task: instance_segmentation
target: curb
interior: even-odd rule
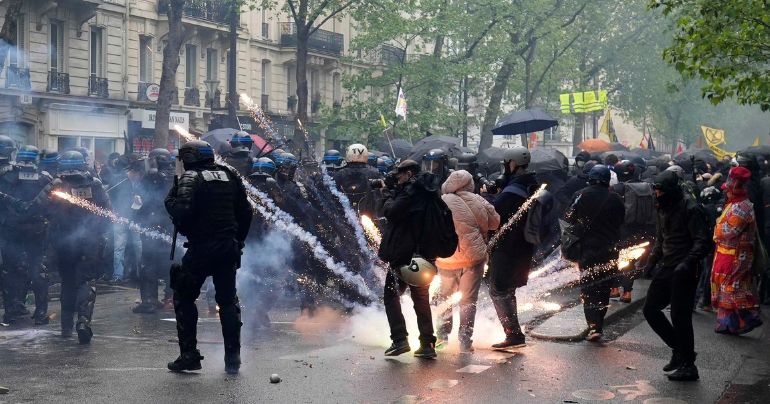
[[[574,342],[583,340],[589,331],[585,321],[582,304],[579,304],[574,307],[556,314],[534,329],[530,331],[529,335],[535,338],[548,341],[557,341]],[[619,318],[642,307],[646,299],[646,294],[649,281],[643,280],[637,280],[635,283],[634,292],[636,297],[629,303],[612,302],[615,309],[611,306],[605,318],[605,324],[609,324],[615,321]],[[559,333],[547,328],[556,329],[560,327],[555,323],[564,323],[568,325],[573,325],[577,321],[580,326],[576,326],[565,333]],[[544,331],[537,331],[542,328]],[[580,332],[576,332],[579,328]]]

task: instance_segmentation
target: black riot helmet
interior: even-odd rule
[[[292,153],[284,152],[276,156],[275,163],[277,167],[277,171],[291,181],[293,180],[298,164],[298,160]]]
[[[447,166],[448,158],[446,153],[441,149],[431,149],[423,156],[422,161],[422,171],[431,173],[439,175],[443,177]]]
[[[457,170],[463,170],[467,171],[472,174],[475,178],[478,167],[477,158],[476,154],[469,152],[463,152],[457,159]]]
[[[27,168],[33,170],[37,170],[37,166],[40,153],[38,148],[34,146],[30,145],[26,145],[19,148],[16,157],[15,165],[21,167]]]
[[[59,161],[59,168],[58,173],[63,176],[84,174],[87,170],[87,164],[82,153],[74,150],[70,150],[61,154]]]
[[[57,151],[43,151],[42,154],[39,165],[39,170],[48,172],[52,176],[57,174],[58,172],[60,156]]]
[[[191,169],[214,163],[214,151],[209,143],[201,140],[194,140],[186,143],[179,148],[179,157],[184,165],[184,169]]]
[[[367,157],[367,162],[369,166],[376,167],[377,165],[377,158],[376,154],[370,151],[369,150]]]
[[[629,160],[622,160],[615,165],[615,171],[620,182],[625,182],[638,179],[638,175],[636,167],[634,163]]]
[[[13,155],[16,150],[16,146],[13,140],[9,136],[0,135],[0,164],[9,164],[13,157]]]
[[[148,159],[151,169],[156,168],[160,171],[166,170],[170,168],[173,169],[174,162],[170,152],[164,148],[157,148],[150,151],[148,155]]]

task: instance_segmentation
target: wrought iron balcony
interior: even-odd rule
[[[109,98],[108,82],[107,78],[98,77],[95,75],[90,75],[88,83],[88,94],[96,96],[102,98]]]
[[[261,94],[261,109],[264,111],[268,111],[269,109],[269,95],[267,94]]]
[[[5,84],[6,88],[9,88],[25,90],[31,90],[30,75],[30,70],[27,68],[23,68],[13,65],[8,65],[6,72],[6,82]]]
[[[389,66],[395,66],[399,65],[403,62],[405,62],[406,56],[406,52],[402,49],[390,45],[384,44],[379,47],[378,52],[379,59],[378,62],[384,65]]]
[[[184,106],[193,106],[200,107],[200,91],[196,88],[185,88],[184,95]]]
[[[343,51],[344,39],[344,35],[339,33],[318,29],[312,34],[308,40],[308,49],[320,52],[337,55],[341,55]],[[280,24],[280,45],[286,47],[296,47],[297,43],[297,32],[296,25],[292,22],[284,22]]]
[[[61,72],[55,70],[51,70],[48,74],[47,85],[47,92],[52,92],[64,94],[70,94],[69,74]]]
[[[205,107],[210,108],[221,108],[221,90],[217,89],[214,93],[213,100],[213,107],[212,104],[212,98],[211,94],[207,91],[205,95]]]
[[[229,24],[229,15],[231,2],[220,0],[190,0],[185,3],[183,10],[183,16],[190,18],[202,20],[219,24]],[[168,0],[161,0],[158,4],[158,14],[166,15],[168,8]]]

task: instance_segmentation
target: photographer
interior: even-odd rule
[[[414,160],[404,160],[398,166],[395,176],[390,175],[382,183],[388,187],[384,192],[383,214],[387,221],[384,226],[382,241],[378,255],[381,259],[389,264],[391,269],[386,275],[384,291],[384,304],[391,332],[392,345],[385,351],[385,356],[395,356],[411,351],[407,339],[408,335],[405,320],[401,309],[400,298],[408,286],[414,304],[420,335],[420,348],[414,352],[414,356],[424,358],[432,358],[436,357],[435,346],[435,339],[429,300],[429,286],[420,287],[409,285],[399,278],[394,270],[400,266],[409,264],[417,248],[418,240],[423,230],[423,213],[430,198],[438,198],[437,189],[426,186],[430,181],[430,176],[420,175],[420,166]],[[423,257],[430,261],[436,257]]]

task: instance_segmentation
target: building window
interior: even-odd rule
[[[103,36],[103,29],[98,27],[91,27],[90,46],[90,75],[98,77],[104,77],[104,59]]]
[[[207,49],[206,53],[207,61],[206,79],[210,81],[218,80],[218,70],[219,64],[217,58],[218,53],[216,49]]]
[[[27,27],[25,24],[25,16],[21,14],[17,16],[17,31],[11,34],[16,36],[13,39],[16,44],[16,48],[9,48],[9,53],[8,58],[10,66],[24,66],[25,62],[26,35]]]
[[[333,102],[339,104],[340,104],[342,100],[341,83],[341,75],[338,73],[334,73],[332,77],[333,95]]]
[[[185,48],[186,71],[185,80],[185,84],[186,88],[193,88],[197,87],[197,48],[195,45],[191,45],[187,44]]]
[[[139,82],[151,83],[153,79],[152,76],[153,69],[152,68],[152,37],[141,35],[139,37]]]
[[[270,83],[270,60],[263,60],[262,63],[261,82],[261,86],[262,94],[270,94],[270,87],[269,89]]]
[[[269,24],[267,21],[267,17],[266,12],[263,8],[262,12],[262,16],[261,21],[262,19],[261,30],[262,38],[267,39],[269,39]]]
[[[49,58],[50,70],[58,72],[64,72],[64,60],[63,56],[64,50],[64,37],[63,22],[58,21],[50,23],[49,53]]]
[[[296,66],[287,66],[287,96],[296,96]]]

